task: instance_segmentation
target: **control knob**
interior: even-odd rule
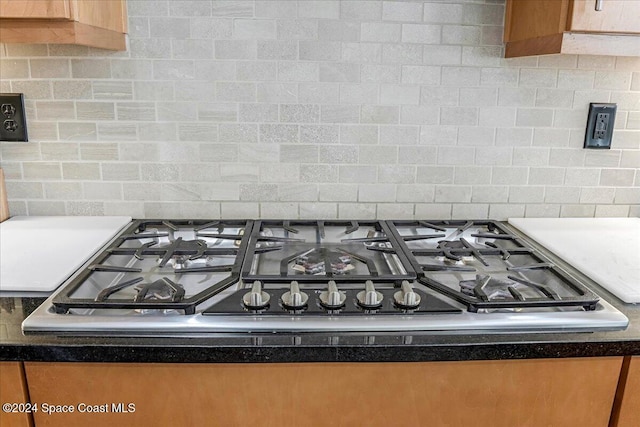
[[[379,308],[382,304],[383,296],[381,292],[376,291],[374,285],[372,281],[369,280],[365,282],[365,290],[358,293],[357,296],[358,303],[361,307],[366,308]]]
[[[339,291],[337,285],[335,281],[331,280],[328,284],[327,290],[320,293],[319,297],[321,305],[327,308],[332,309],[336,309],[341,307],[345,304],[346,296],[343,292]]]
[[[269,303],[270,295],[262,290],[262,285],[260,281],[254,281],[250,292],[245,293],[243,297],[243,302],[246,307],[252,309],[260,309],[266,307]]]
[[[394,294],[394,299],[397,306],[401,308],[414,309],[418,307],[421,301],[421,297],[413,290],[412,286],[407,280],[403,281],[401,286],[401,290]]]
[[[292,281],[290,286],[290,290],[284,293],[281,298],[284,306],[291,309],[301,309],[306,306],[308,299],[308,295],[305,293],[300,291],[298,281]]]

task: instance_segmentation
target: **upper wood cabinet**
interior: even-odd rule
[[[560,53],[605,55],[640,56],[640,1],[618,0],[507,0],[504,38],[506,43],[505,57],[512,57]]]
[[[0,0],[0,41],[4,43],[46,43],[77,44],[115,50],[126,50],[125,35],[127,28],[125,0]]]

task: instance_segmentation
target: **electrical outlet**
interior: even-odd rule
[[[584,148],[599,148],[610,149],[611,145],[617,105],[613,103],[591,103],[590,105],[586,131],[584,144]]]
[[[28,141],[26,121],[26,116],[24,106],[24,98],[22,93],[0,93],[0,141]]]

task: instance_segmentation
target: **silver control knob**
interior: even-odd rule
[[[421,301],[421,296],[414,292],[411,285],[407,280],[403,281],[401,286],[401,290],[394,294],[394,299],[397,306],[402,308],[413,309],[418,307]]]
[[[346,296],[344,292],[339,291],[336,282],[332,280],[328,282],[328,286],[327,290],[320,293],[319,297],[321,305],[327,308],[339,308],[344,305],[346,300]]]
[[[258,309],[266,307],[269,303],[270,295],[262,290],[262,285],[260,281],[254,281],[250,292],[247,292],[243,297],[243,302],[246,307],[252,309]]]
[[[373,282],[369,280],[365,282],[365,291],[360,291],[357,295],[358,304],[365,308],[376,308],[382,305],[383,296],[381,292],[376,291]]]
[[[290,290],[282,295],[282,304],[288,308],[295,309],[300,309],[304,307],[307,303],[308,299],[308,295],[300,291],[298,281],[292,281],[290,286]]]

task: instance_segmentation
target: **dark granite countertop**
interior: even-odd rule
[[[640,305],[625,304],[604,290],[599,289],[599,294],[629,317],[630,323],[626,330],[585,333],[456,334],[446,333],[413,333],[409,335],[387,334],[335,334],[317,333],[293,335],[221,335],[202,338],[176,338],[60,337],[48,335],[23,335],[21,329],[22,320],[42,302],[45,298],[13,297],[0,297],[0,360],[45,361],[213,363],[278,362],[366,362],[472,360],[578,357],[640,355]]]

